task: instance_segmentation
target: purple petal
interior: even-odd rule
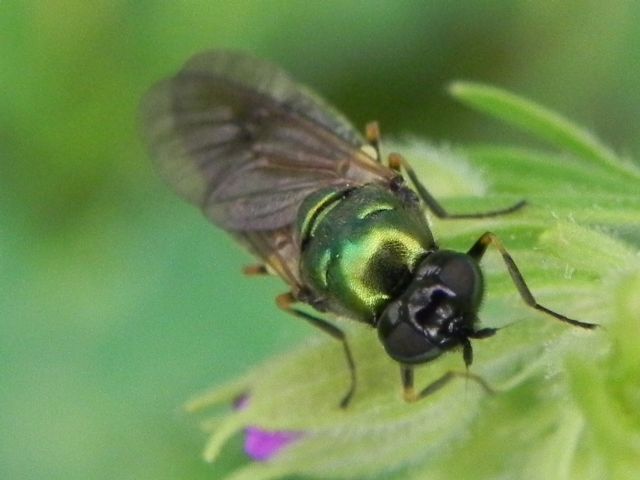
[[[244,445],[246,453],[255,461],[268,461],[276,455],[282,450],[302,436],[302,432],[295,432],[277,431],[273,432],[254,427],[248,427],[245,431],[245,441]]]
[[[245,429],[245,440],[244,445],[245,451],[253,460],[262,462],[270,460],[282,450],[302,436],[302,432],[280,431],[270,431],[262,429],[258,427],[253,426]],[[234,402],[234,408],[238,410],[242,410],[248,406],[250,400],[248,395],[245,394],[237,398]]]

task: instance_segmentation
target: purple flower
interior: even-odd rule
[[[280,452],[281,450],[297,440],[303,434],[300,432],[289,432],[269,431],[254,427],[248,427],[245,431],[245,440],[244,445],[245,451],[254,461],[268,461]]]
[[[270,431],[254,426],[250,426],[245,429],[245,435],[244,448],[246,453],[255,461],[264,462],[269,460],[275,456],[283,449],[300,438],[303,432],[287,431]],[[234,403],[234,408],[241,410],[247,407],[249,403],[249,399],[248,395],[241,395]]]

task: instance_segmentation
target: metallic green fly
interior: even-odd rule
[[[413,386],[413,368],[455,348],[461,348],[466,367],[474,360],[471,341],[495,335],[496,328],[478,328],[478,314],[484,291],[480,261],[489,245],[498,249],[524,303],[570,325],[590,329],[597,325],[574,320],[538,304],[508,252],[494,233],[484,233],[466,253],[438,249],[422,210],[423,204],[441,219],[480,218],[511,213],[524,205],[524,201],[503,210],[469,214],[451,214],[429,193],[406,161],[397,153],[381,159],[377,123],[368,124],[364,139],[346,119],[275,66],[241,53],[211,51],[193,57],[176,75],[154,86],[142,103],[143,128],[155,165],[167,182],[184,198],[201,208],[207,217],[247,247],[262,262],[247,273],[276,273],[287,283],[290,291],[277,298],[278,307],[318,327],[342,344],[352,379],[340,405],[346,407],[357,387],[355,363],[344,332],[327,320],[294,307],[295,302],[306,303],[321,314],[332,314],[363,322],[377,329],[379,338],[388,355],[399,363],[406,401],[413,401],[427,396],[460,374],[487,385],[474,374],[449,372],[417,393]]]

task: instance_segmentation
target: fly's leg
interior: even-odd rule
[[[486,232],[478,239],[468,252],[470,256],[479,262],[490,245],[494,246],[500,253],[513,282],[517,289],[523,301],[529,306],[535,309],[543,312],[560,321],[579,327],[587,329],[595,329],[600,325],[580,321],[569,318],[561,314],[547,308],[537,302],[527,285],[523,277],[514,261],[503,245],[499,238],[494,234],[490,232]]]
[[[389,168],[400,173],[403,168],[416,189],[420,198],[437,217],[443,219],[469,219],[493,217],[511,213],[520,209],[527,203],[524,199],[511,206],[506,208],[484,212],[460,214],[451,214],[445,210],[443,206],[431,195],[425,186],[421,183],[410,164],[400,155],[396,153],[391,153],[388,158]]]
[[[349,404],[354,394],[356,386],[356,376],[355,363],[345,336],[343,331],[326,320],[316,317],[291,306],[297,301],[291,293],[286,293],[278,296],[276,300],[278,307],[287,312],[308,322],[342,343],[351,379],[349,388],[340,403],[340,408],[346,408]]]
[[[413,373],[414,367],[409,365],[401,365],[401,376],[403,388],[403,392],[404,400],[409,403],[417,401],[437,392],[457,377],[472,380],[478,384],[486,393],[491,394],[495,393],[492,387],[481,377],[468,371],[464,372],[452,371],[448,371],[439,378],[434,381],[418,392],[414,390],[414,375]]]
[[[256,264],[254,265],[248,265],[243,268],[243,273],[248,276],[262,276],[269,275],[269,272],[265,264]]]
[[[382,163],[382,159],[380,146],[381,140],[381,135],[379,125],[377,121],[375,121],[367,124],[365,128],[365,135],[368,142],[375,150],[376,154],[376,159],[378,163]]]
[[[470,333],[467,338],[462,340],[463,356],[464,363],[467,368],[473,363],[473,349],[469,338],[474,339],[481,339],[488,338],[494,335],[499,330],[496,328],[481,328],[483,329],[476,330]]]

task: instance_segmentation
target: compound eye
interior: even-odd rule
[[[439,319],[448,314],[444,311],[448,306],[447,300],[451,294],[440,288],[436,288],[429,292],[428,299],[424,302],[424,306],[417,310],[414,316],[416,323],[423,329],[435,326],[442,322]]]
[[[483,294],[483,281],[482,274],[475,260],[467,255],[453,251],[441,250],[428,255],[421,266],[422,275],[421,280],[424,284],[445,289],[455,296],[459,305],[464,306],[464,310],[473,310],[479,307]]]
[[[387,308],[381,317],[378,326],[378,332],[380,340],[389,356],[398,362],[408,364],[422,363],[437,357],[442,353],[441,349],[430,341],[424,331],[422,331],[400,313],[407,310],[401,308],[399,302],[395,302]]]
[[[471,258],[465,255],[458,254],[451,255],[443,265],[440,274],[440,281],[450,289],[455,292],[458,297],[467,299],[474,304],[480,294],[479,289],[482,282],[481,274],[477,265]]]

